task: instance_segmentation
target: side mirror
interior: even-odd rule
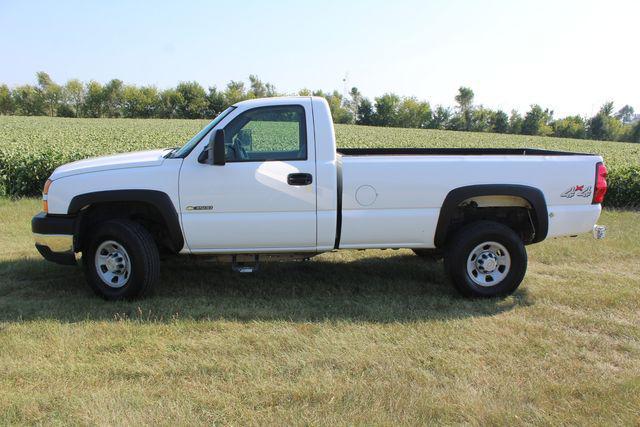
[[[211,135],[207,149],[207,164],[212,165],[218,165],[220,166],[225,165],[225,143],[224,130],[218,129]]]

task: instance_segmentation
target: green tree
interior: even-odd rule
[[[567,117],[554,121],[552,125],[553,131],[553,135],[558,137],[569,138],[576,138],[580,139],[585,138],[586,134],[586,125],[584,119],[581,117],[576,115]]]
[[[266,97],[275,97],[279,95],[274,85],[270,83],[267,82],[265,85],[266,89]]]
[[[122,108],[124,84],[120,79],[112,79],[103,87],[103,113],[108,117],[112,117],[116,118],[122,116]]]
[[[471,130],[473,117],[472,112],[474,93],[471,88],[465,87],[459,87],[458,93],[455,97],[455,100],[458,104],[458,110],[460,117],[459,121],[463,123],[462,128],[457,130]]]
[[[399,96],[391,93],[387,93],[379,97],[375,98],[375,104],[374,125],[381,126],[397,126],[397,120],[398,112],[401,100]]]
[[[58,105],[56,112],[56,116],[59,117],[64,117],[71,118],[76,117],[76,115],[75,111],[68,103],[64,102],[63,102]]]
[[[227,87],[225,93],[225,97],[227,105],[232,105],[236,103],[248,99],[246,92],[244,82],[238,81],[232,81],[227,84]]]
[[[457,113],[452,114],[445,127],[445,129],[449,130],[458,131],[467,131],[467,117],[463,114],[459,112],[455,112]],[[470,118],[469,121],[470,123]]]
[[[552,121],[553,112],[547,109],[542,109],[539,105],[535,104],[531,106],[530,111],[526,113],[522,124],[522,133],[528,135],[534,135],[547,136],[552,133],[552,129],[550,125],[551,119]]]
[[[154,86],[144,86],[140,88],[141,104],[141,116],[145,118],[149,118],[154,117],[157,113],[160,107],[160,99],[158,89]]]
[[[458,104],[459,110],[464,111],[470,109],[472,105],[474,97],[474,93],[471,88],[465,87],[459,87],[458,93],[455,97],[455,100]]]
[[[104,109],[104,93],[102,85],[98,82],[94,81],[90,81],[86,86],[85,96],[84,103],[84,115],[95,118],[102,117]]]
[[[75,117],[81,117],[83,113],[82,114],[82,109],[85,98],[85,89],[81,81],[77,79],[70,79],[65,85],[63,90],[64,94],[65,103],[69,104],[73,111]]]
[[[432,116],[432,119],[429,125],[430,128],[435,129],[446,129],[449,125],[452,115],[451,111],[449,108],[439,105],[436,109]]]
[[[343,97],[337,90],[330,94],[325,94],[320,91],[321,95],[316,96],[323,96],[327,100],[333,119],[334,123],[348,124],[353,122],[353,116],[350,110],[344,106]]]
[[[54,116],[62,99],[62,88],[54,82],[46,72],[41,71],[36,74],[38,83],[38,89],[40,92],[46,111],[49,116]]]
[[[505,112],[501,110],[499,110],[494,113],[490,123],[491,131],[498,133],[507,133],[509,129],[509,118]]]
[[[262,98],[267,96],[267,87],[258,77],[254,75],[249,75],[250,85],[250,89],[248,93],[249,97],[254,98]]]
[[[6,115],[13,114],[15,109],[13,100],[12,95],[10,90],[6,84],[2,84],[0,87],[0,114]]]
[[[611,140],[610,134],[609,123],[609,117],[606,116],[600,113],[599,113],[588,121],[588,134],[590,139],[601,140]]]
[[[12,91],[13,99],[16,113],[20,115],[25,115],[32,116],[45,114],[45,105],[40,90],[31,85],[24,85],[16,88]]]
[[[213,87],[209,87],[209,91],[206,98],[207,103],[206,114],[205,112],[206,117],[211,118],[215,117],[223,111],[229,106],[225,102],[225,97],[223,92],[217,90],[215,86]]]
[[[179,117],[184,118],[192,119],[205,117],[208,105],[206,97],[207,95],[203,87],[198,82],[193,81],[191,82],[180,82],[176,88],[176,90],[180,96],[180,103],[178,106],[178,111]]]
[[[493,126],[493,122],[495,114],[492,110],[480,106],[471,110],[471,118],[470,131],[479,132],[488,132],[492,131]]]
[[[304,88],[298,91],[298,96],[312,96],[312,92],[311,90],[307,88]]]
[[[122,114],[124,117],[135,118],[149,118],[156,115],[160,107],[160,99],[158,91],[154,86],[139,87],[130,85],[126,85],[123,89],[122,98]]]
[[[142,117],[148,118],[155,117],[158,112],[160,108],[160,94],[155,86],[142,86],[140,89],[140,93],[142,97]]]
[[[603,105],[597,114],[590,119],[587,124],[587,134],[590,139],[603,140],[609,140],[614,141],[619,139],[623,131],[622,122],[616,118],[612,116],[613,110],[613,102],[609,101]]]
[[[366,125],[371,126],[374,122],[374,112],[373,105],[369,99],[363,97],[360,101],[357,108],[356,118],[356,124],[362,125]]]
[[[127,118],[131,118],[138,117],[141,108],[140,105],[141,104],[140,99],[141,97],[139,88],[135,86],[130,85],[126,85],[123,89],[122,102],[122,116]]]
[[[611,116],[613,114],[614,108],[614,102],[612,101],[608,101],[602,106],[599,112],[600,113],[607,116]]]
[[[182,95],[175,89],[171,88],[165,90],[160,93],[160,97],[159,116],[163,118],[177,118],[181,116],[179,111],[180,107],[184,102]]]
[[[508,133],[513,134],[521,134],[522,132],[523,121],[524,121],[522,117],[516,110],[512,110],[509,119],[509,126]]]
[[[398,108],[396,123],[397,126],[407,128],[427,128],[431,120],[431,109],[429,103],[420,101],[413,97],[402,99]]]

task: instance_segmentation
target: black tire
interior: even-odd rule
[[[456,232],[447,243],[444,262],[445,270],[449,276],[454,286],[464,297],[492,297],[509,295],[516,290],[524,278],[527,267],[527,255],[525,247],[519,236],[510,228],[499,223],[488,221],[478,221],[465,226]],[[510,258],[510,265],[504,277],[495,285],[482,286],[474,281],[467,268],[467,264],[475,248],[486,242],[497,242],[506,249]],[[480,273],[480,278],[491,276]],[[472,271],[477,277],[478,271]]]
[[[425,260],[432,261],[436,261],[442,258],[442,254],[439,250],[435,249],[412,249],[415,255]]]
[[[83,252],[82,261],[86,279],[89,285],[98,295],[108,300],[128,300],[138,298],[150,294],[154,286],[159,282],[160,270],[159,252],[156,244],[150,233],[141,225],[132,221],[124,219],[106,221],[98,225],[95,232],[91,237],[87,250]],[[97,248],[106,241],[114,241],[124,248],[130,261],[130,272],[124,285],[120,287],[112,287],[106,284],[98,273],[95,259]]]

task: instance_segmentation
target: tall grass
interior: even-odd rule
[[[204,120],[120,119],[71,119],[40,117],[14,117],[0,116],[0,193],[14,197],[36,195],[41,191],[43,183],[55,168],[61,164],[88,157],[130,151],[181,146],[206,124]],[[625,207],[640,207],[640,144],[481,133],[336,125],[336,133],[338,145],[345,148],[362,147],[536,147],[549,149],[601,154],[609,167],[612,185],[607,202],[610,206]]]

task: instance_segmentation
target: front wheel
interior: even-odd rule
[[[519,236],[510,228],[499,223],[488,221],[479,221],[468,225],[457,231],[448,243],[445,255],[445,268],[455,288],[463,295],[469,297],[491,297],[508,295],[514,292],[523,280],[527,267],[527,255],[525,247]]]
[[[150,233],[139,224],[132,221],[122,219],[104,222],[98,226],[82,258],[86,279],[91,288],[99,295],[108,300],[117,300],[137,298],[149,293],[155,284],[159,281],[160,263],[158,249]]]

